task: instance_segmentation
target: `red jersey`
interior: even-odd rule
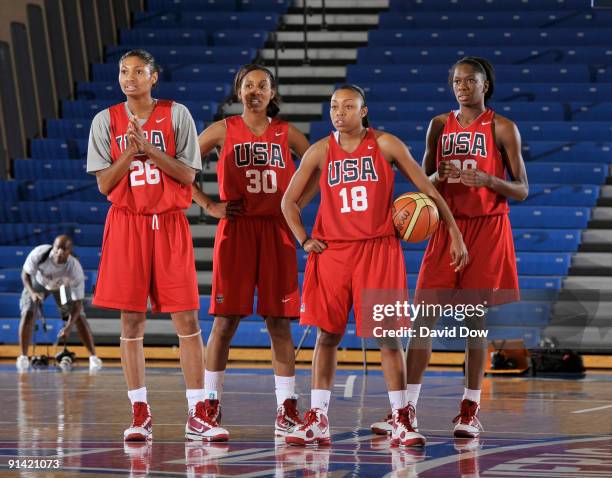
[[[472,169],[479,169],[490,175],[505,179],[505,168],[502,156],[496,144],[492,129],[495,114],[493,110],[487,108],[472,124],[465,128],[459,124],[454,110],[449,115],[444,130],[438,142],[436,161],[437,167],[442,160],[449,160],[461,170]],[[486,187],[475,188],[463,185],[458,178],[449,178],[438,186],[439,191],[448,204],[454,217],[472,217],[505,214],[509,211],[506,197],[501,195]]]
[[[114,205],[126,208],[135,214],[156,214],[185,209],[191,205],[192,199],[192,192],[191,185],[183,185],[162,171],[144,154],[136,154],[131,161],[129,174],[120,180],[107,197]],[[150,116],[142,126],[144,134],[148,141],[173,158],[176,154],[175,135],[172,123],[172,101],[158,99]],[[128,114],[124,103],[120,103],[109,108],[110,116],[111,161],[116,161],[127,147],[127,130],[129,122]]]
[[[281,200],[295,171],[295,166],[290,153],[288,139],[289,123],[273,117],[266,131],[260,136],[256,136],[248,127],[240,115],[225,118],[226,130],[225,141],[220,154],[217,170],[220,197],[221,201],[236,200],[243,200],[246,216],[272,216],[281,215]]]
[[[347,241],[362,240],[393,235],[395,234],[391,213],[394,184],[394,173],[392,167],[384,158],[378,146],[374,130],[368,128],[366,135],[355,151],[348,153],[342,149],[338,143],[338,132],[330,134],[326,163],[321,174],[320,181],[321,200],[312,234],[314,238],[333,241]]]

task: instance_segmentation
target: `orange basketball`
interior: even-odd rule
[[[423,241],[429,238],[438,226],[439,218],[438,210],[434,202],[425,194],[417,192],[409,192],[401,195],[395,199],[392,208],[392,216],[394,224],[400,238],[408,242],[414,243]]]

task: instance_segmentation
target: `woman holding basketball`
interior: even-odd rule
[[[471,261],[464,270],[458,271],[450,265],[449,244],[447,229],[444,225],[436,230],[427,247],[420,270],[417,286],[417,299],[428,301],[493,305],[511,302],[519,299],[518,280],[513,239],[508,213],[508,197],[522,202],[528,195],[528,181],[522,156],[520,134],[515,124],[486,106],[494,91],[495,81],[493,66],[484,58],[466,57],[457,62],[451,69],[449,80],[460,109],[433,117],[427,133],[423,169],[449,206],[471,254]],[[454,418],[454,433],[456,437],[476,438],[482,429],[478,417],[480,393],[486,363],[487,343],[486,338],[468,338],[466,348],[466,383],[459,414]],[[416,405],[423,376],[431,355],[431,339],[427,337],[411,340],[407,360],[408,400]],[[484,317],[467,319],[465,325],[475,329],[484,329]]]
[[[290,231],[281,213],[280,202],[295,170],[291,149],[300,158],[310,145],[303,134],[292,125],[278,118],[280,99],[272,72],[261,66],[252,64],[243,66],[235,77],[235,94],[243,105],[243,113],[214,123],[201,134],[199,140],[201,154],[206,155],[216,147],[220,149],[217,173],[221,203],[215,202],[194,185],[194,199],[210,215],[220,219],[215,238],[212,299],[209,313],[215,316],[212,332],[208,340],[205,379],[206,396],[220,398],[230,344],[242,317],[252,314],[255,288],[258,300],[257,313],[264,318],[271,338],[277,402],[275,434],[282,437],[300,423],[295,392],[295,357],[289,319],[299,317],[299,296],[296,248]],[[309,188],[309,196],[316,192]]]
[[[395,136],[368,127],[365,93],[358,86],[347,85],[337,88],[331,99],[330,116],[336,131],[308,149],[283,198],[282,208],[288,223],[301,246],[309,253],[302,295],[301,324],[319,327],[313,362],[311,408],[300,427],[286,437],[289,444],[329,443],[331,439],[327,415],[336,363],[337,347],[343,336],[351,305],[354,309],[358,335],[365,335],[362,295],[367,289],[385,289],[405,292],[407,287],[404,259],[391,217],[394,180],[393,164],[423,192],[431,197],[438,207],[449,232],[449,253],[454,268],[461,271],[468,262],[467,250],[448,206],[411,156],[407,147]],[[405,371],[401,343],[397,340],[391,340],[381,347],[383,369],[393,412],[394,428],[393,439],[405,446],[423,444],[425,439],[411,427],[411,419],[415,410],[405,402]],[[311,238],[307,233],[301,220],[299,202],[312,174],[320,174],[321,202]]]

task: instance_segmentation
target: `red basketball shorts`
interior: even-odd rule
[[[406,272],[404,258],[399,240],[394,235],[359,241],[329,241],[327,248],[321,254],[309,253],[304,279],[300,324],[316,326],[329,333],[344,334],[350,310],[353,305],[358,336],[370,336],[362,332],[365,321],[362,310],[362,293],[366,290],[380,289],[398,291],[402,292],[404,300],[408,298]]]
[[[451,242],[446,225],[442,221],[432,237],[425,252],[418,278],[416,300],[425,300],[435,295],[435,290],[453,289],[465,291],[458,296],[473,297],[479,301],[486,300],[488,305],[497,305],[520,300],[516,260],[511,227],[508,215],[483,216],[471,218],[457,218],[456,222],[461,232],[468,251],[470,261],[466,268],[457,273],[451,264],[450,248]],[[444,291],[440,294],[449,297]]]
[[[224,218],[220,221],[216,232],[213,265],[213,282],[211,302],[209,313],[216,316],[246,316],[253,312],[254,291],[256,287],[258,299],[257,314],[266,317],[282,317],[295,318],[299,316],[299,293],[296,248],[292,233],[282,216],[243,216],[229,220]]]
[[[98,277],[93,300],[94,306],[146,313],[148,297],[150,299],[153,312],[177,312],[199,309],[199,298],[192,238],[188,222],[182,211],[171,212],[157,215],[143,215],[135,214],[126,209],[111,206],[106,221]]]

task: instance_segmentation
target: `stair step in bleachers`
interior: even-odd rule
[[[187,12],[191,11],[199,12],[205,9],[210,12],[217,11],[266,11],[281,13],[286,11],[289,6],[289,0],[149,0],[147,5],[150,12],[169,12],[176,11]]]
[[[80,158],[85,158],[87,153],[87,147],[88,143],[87,139],[54,139],[45,138],[41,139],[35,139],[31,140],[31,148],[32,158],[38,158],[42,159],[53,158],[61,159]]]
[[[42,202],[25,202],[5,203],[0,205],[0,223],[32,223],[51,224],[63,222],[67,223],[90,224],[104,224],[110,203],[102,202],[89,202],[75,201],[53,202],[44,201]]]
[[[34,247],[28,246],[0,246],[0,270],[5,269],[21,268],[27,256]],[[89,247],[75,246],[73,251],[81,263],[84,269],[97,269],[99,263],[100,251],[100,247]]]
[[[389,8],[391,12],[450,11],[483,11],[483,2],[480,0],[463,0],[459,2],[455,0],[390,0],[389,4]],[[486,0],[487,10],[503,11],[507,12],[518,11],[547,10],[551,9],[551,2],[548,0]],[[579,11],[586,8],[584,1],[580,0],[562,0],[554,2],[554,9],[562,11],[573,10]]]
[[[215,11],[210,9],[206,11],[179,11],[163,14],[147,12],[136,12],[134,18],[134,28],[142,27],[159,29],[168,28],[199,28],[207,31],[228,30],[251,29],[256,26],[267,31],[275,30],[279,21],[279,15],[274,12],[255,12]]]
[[[114,104],[112,101],[107,101],[65,100],[62,103],[63,119],[83,120],[87,119],[89,121],[100,111]],[[218,110],[219,103],[211,101],[181,101],[188,108],[194,119],[207,122],[212,121]]]
[[[530,184],[530,189],[528,198],[520,204],[525,205],[552,206],[562,206],[566,205],[577,206],[595,206],[601,189],[597,186],[585,185],[539,184]],[[510,201],[511,204],[518,204],[514,201]]]

